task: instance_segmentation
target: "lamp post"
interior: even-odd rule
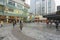
[[[35,17],[36,15],[36,0],[35,1]]]
[[[46,16],[47,14],[47,7],[48,9],[47,5],[47,1],[46,4]]]

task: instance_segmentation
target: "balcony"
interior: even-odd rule
[[[17,3],[13,1],[10,1],[8,0],[8,3],[7,0],[5,0],[5,2],[4,2],[4,0],[1,1],[1,0],[0,0],[0,2],[2,2],[4,4],[5,3],[6,5],[3,5],[3,6],[5,6],[3,10],[1,8],[0,15],[7,15],[7,16],[26,16],[26,13],[27,13],[28,9],[24,7],[25,6],[19,3]],[[19,13],[16,13],[16,11],[18,11],[19,10]],[[8,8],[5,10],[5,8]],[[9,10],[9,9],[12,9],[12,10]],[[16,11],[14,11],[15,9]],[[4,3],[3,2],[4,2]],[[2,5],[2,4],[1,4]],[[1,6],[2,7],[2,6]],[[13,11],[12,10],[13,10]],[[21,14],[22,13],[22,14]]]
[[[26,1],[24,0],[20,0],[24,2]]]
[[[23,7],[25,6],[19,3],[14,2],[16,1],[4,0],[0,0],[0,4],[3,5],[4,5],[9,8],[16,9],[22,10],[23,12],[24,8]],[[23,1],[25,0],[21,0]]]
[[[5,5],[6,4],[6,0],[0,0],[0,5]]]

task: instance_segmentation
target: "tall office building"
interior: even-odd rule
[[[30,9],[31,7],[30,11],[35,14],[37,15],[41,14],[39,15],[46,15],[46,14],[55,12],[55,1],[53,0],[31,0],[31,4]],[[36,11],[36,12],[35,13],[35,11]]]
[[[60,6],[57,6],[57,11],[60,11]]]

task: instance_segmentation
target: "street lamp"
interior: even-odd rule
[[[36,15],[36,0],[35,1],[35,17]]]

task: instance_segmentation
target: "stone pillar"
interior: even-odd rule
[[[15,21],[17,22],[17,17],[15,17]]]
[[[8,24],[9,19],[8,21],[9,16],[6,16],[7,20],[6,18],[7,22]]]

